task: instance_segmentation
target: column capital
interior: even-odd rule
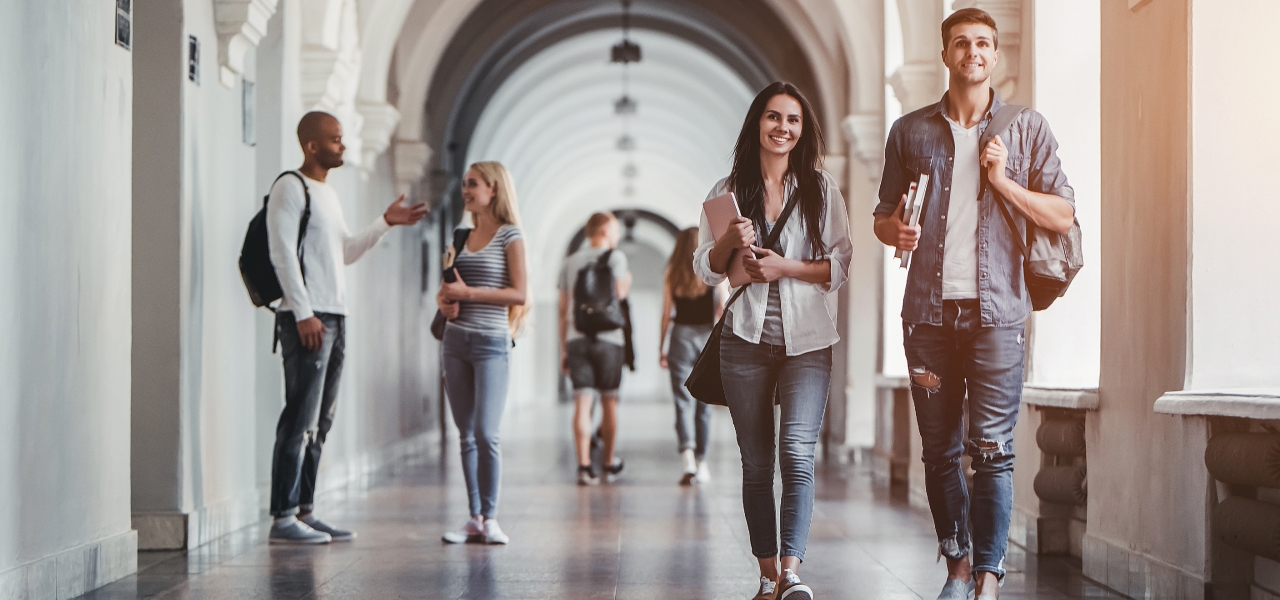
[[[882,158],[884,139],[884,130],[885,116],[880,113],[860,113],[846,116],[841,123],[841,131],[851,148],[851,154],[869,166],[876,167]]]
[[[276,11],[278,0],[214,0],[215,28],[218,36],[219,78],[220,83],[229,88],[234,87],[237,77],[243,73],[245,57],[249,49],[256,47],[266,32],[270,18]]]
[[[358,100],[356,109],[364,117],[364,121],[360,136],[362,140],[362,169],[372,170],[377,157],[390,147],[391,138],[400,119],[400,113],[395,107],[383,101],[376,101]]]
[[[393,162],[397,194],[410,194],[412,187],[420,181],[425,174],[433,152],[427,143],[415,140],[396,139],[393,146],[394,158]]]
[[[939,61],[906,62],[888,78],[888,82],[892,88],[896,97],[902,105],[904,114],[939,101],[944,90],[944,78]]]

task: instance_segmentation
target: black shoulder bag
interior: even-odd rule
[[[453,240],[454,262],[462,251],[472,230],[473,229],[458,229],[453,232],[454,236]],[[430,329],[431,333],[435,339],[442,341],[447,321],[442,312],[438,309],[433,319]],[[451,283],[456,281],[456,273],[455,269],[451,263],[442,273],[442,279],[446,282]]]
[[[1034,311],[1046,310],[1057,298],[1064,296],[1073,279],[1083,265],[1081,227],[1075,220],[1068,234],[1062,235],[1036,225],[1028,219],[1026,223],[1026,235],[1024,239],[1004,199],[993,193],[997,204],[1015,239],[1021,248],[1024,259],[1024,278]],[[1026,108],[1021,106],[1006,104],[997,111],[979,139],[979,148],[984,149],[989,142],[997,136],[1002,135]],[[983,169],[982,180],[984,191],[987,185],[986,173]]]
[[[685,386],[693,397],[706,404],[723,406],[727,405],[722,384],[720,346],[721,334],[731,305],[752,285],[746,284],[738,288],[726,303],[721,317],[715,325],[707,342],[695,361],[690,374],[685,382]],[[768,248],[774,247],[786,222],[799,200],[799,193],[793,193],[790,199],[761,247]]]

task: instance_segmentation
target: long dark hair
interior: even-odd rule
[[[761,91],[751,103],[735,146],[732,170],[727,182],[729,188],[735,192],[741,213],[754,222],[758,231],[764,231],[765,216],[763,176],[761,170],[760,122],[769,101],[775,96],[784,95],[794,98],[801,105],[802,131],[796,145],[789,154],[788,175],[795,177],[799,197],[797,209],[804,221],[812,259],[825,255],[826,251],[822,238],[825,208],[825,181],[820,172],[825,145],[820,126],[810,103],[795,85],[782,81],[772,83]]]

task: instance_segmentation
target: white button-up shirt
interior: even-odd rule
[[[829,347],[839,341],[840,337],[836,327],[838,290],[847,280],[852,248],[849,237],[847,209],[837,183],[831,175],[822,171],[825,182],[825,216],[821,229],[826,255],[812,256],[800,207],[796,207],[784,226],[784,257],[799,260],[830,260],[830,281],[825,284],[815,284],[792,278],[779,279],[784,339],[787,356],[794,356]],[[769,283],[754,283],[730,308],[726,322],[736,335],[752,343],[759,343],[768,303]],[[715,286],[725,279],[727,275],[710,270],[709,254],[715,243],[705,211],[700,218],[699,246],[695,252],[693,266],[695,272],[705,284]],[[727,178],[719,181],[707,196],[708,200],[728,193]],[[789,198],[794,187],[794,181],[789,181],[785,192]]]

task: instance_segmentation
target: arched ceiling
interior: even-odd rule
[[[542,50],[508,75],[491,97],[478,117],[464,165],[481,160],[497,160],[507,165],[515,179],[531,264],[531,279],[536,294],[554,289],[555,267],[563,249],[591,212],[627,207],[648,210],[681,227],[696,225],[701,202],[713,183],[727,173],[734,140],[754,91],[741,76],[718,56],[678,36],[651,30],[632,31],[632,39],[642,47],[645,59],[628,67],[629,93],[640,105],[637,113],[625,118],[614,114],[614,101],[621,95],[623,67],[607,61],[608,49],[621,37],[617,31],[599,30],[574,36]],[[637,143],[633,151],[618,150],[616,142],[626,129]],[[623,176],[628,163],[636,168],[634,177]]]
[[[450,67],[435,70],[429,88],[421,138],[436,150],[437,164],[454,175],[462,167],[476,121],[495,92],[514,71],[538,53],[566,39],[591,31],[608,30],[620,39],[621,3],[598,0],[484,0],[457,29],[439,63]],[[806,54],[766,0],[645,0],[632,4],[632,27],[667,33],[703,49],[731,68],[749,87],[757,89],[777,78],[789,79],[808,92],[821,116],[826,110]],[[600,49],[602,59],[606,57],[609,44]]]

